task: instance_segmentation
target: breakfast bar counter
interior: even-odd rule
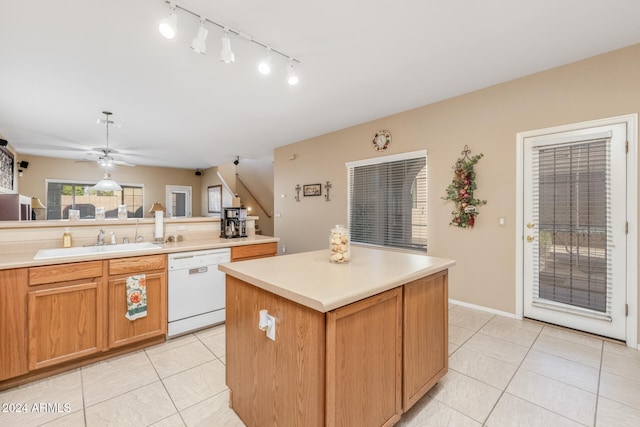
[[[227,274],[226,293],[226,376],[230,394],[230,405],[247,426],[275,425],[334,426],[391,426],[447,372],[448,268],[456,264],[452,260],[411,253],[352,246],[350,263],[344,264],[329,263],[329,251],[325,250],[220,265],[219,269]],[[271,316],[270,322],[260,316],[261,309]]]

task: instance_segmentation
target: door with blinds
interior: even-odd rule
[[[580,130],[524,138],[524,264],[524,316],[535,319],[617,339],[626,339],[625,305],[626,301],[626,148],[626,124],[616,124]]]

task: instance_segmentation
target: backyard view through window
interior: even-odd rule
[[[105,218],[117,218],[119,205],[127,205],[128,218],[143,218],[143,186],[128,186],[122,185],[122,191],[96,191],[90,189],[95,183],[69,182],[58,182],[48,181],[47,186],[47,198],[46,202],[47,212],[47,219],[53,220],[58,219],[69,219],[69,209],[80,210],[80,219],[94,219],[96,207],[103,207],[105,211]]]

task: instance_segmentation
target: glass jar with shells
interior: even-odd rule
[[[330,262],[335,263],[348,263],[350,260],[350,240],[349,229],[343,225],[337,225],[330,231]]]

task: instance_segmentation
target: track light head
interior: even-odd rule
[[[225,29],[224,34],[222,38],[222,49],[220,53],[220,58],[221,62],[228,63],[232,63],[236,60],[233,52],[231,49],[230,40],[228,35],[228,31],[229,30]]]
[[[1,139],[0,137],[0,146],[6,146],[8,145],[8,141],[4,139]]]
[[[239,156],[236,156],[236,158],[233,163],[233,164],[237,166],[239,163]]]
[[[204,27],[205,19],[201,17],[201,24],[197,34],[192,41],[191,48],[196,52],[202,54],[206,54],[206,39],[208,34],[208,30]]]
[[[172,3],[170,3],[170,13],[168,17],[161,20],[158,29],[163,36],[168,39],[173,39],[177,33],[177,16],[175,13],[175,5]]]
[[[266,75],[270,74],[271,68],[271,59],[270,50],[271,49],[267,48],[265,58],[259,63],[258,68],[259,72],[264,75]]]
[[[287,80],[288,84],[293,86],[298,84],[299,82],[299,78],[297,74],[295,72],[293,68],[293,60],[291,59],[290,58],[289,63],[287,69],[288,69],[287,76]]]

